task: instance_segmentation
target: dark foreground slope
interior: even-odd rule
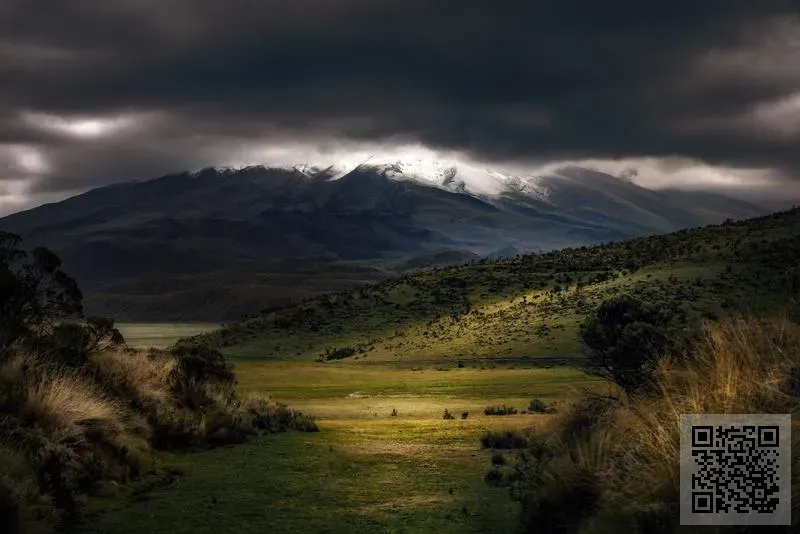
[[[192,339],[223,347],[229,354],[252,357],[312,359],[333,355],[368,361],[396,360],[460,359],[479,357],[516,357],[569,356],[579,354],[577,323],[607,297],[626,292],[669,309],[680,320],[688,322],[700,318],[718,318],[735,311],[759,313],[784,310],[800,293],[800,211],[796,209],[764,217],[596,246],[573,248],[494,261],[482,260],[459,266],[433,269],[404,276],[352,291],[330,294],[308,300],[302,304],[257,314],[220,330]]]
[[[255,167],[232,171],[209,169],[196,173],[181,173],[146,181],[117,184],[0,219],[0,228],[21,235],[27,243],[49,246],[60,255],[85,292],[87,311],[128,320],[208,320],[233,319],[268,306],[283,304],[325,292],[341,290],[396,276],[414,268],[461,263],[477,256],[503,255],[516,250],[543,250],[629,238],[722,221],[725,217],[748,217],[763,213],[758,207],[715,194],[702,201],[702,209],[693,206],[691,193],[651,191],[606,174],[575,168],[563,169],[558,176],[540,178],[536,185],[508,181],[506,191],[490,198],[472,194],[460,187],[390,177],[385,169],[364,166],[334,180],[322,169],[311,175],[292,169]]]

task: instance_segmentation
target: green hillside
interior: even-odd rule
[[[769,216],[590,247],[571,248],[540,254],[528,254],[505,260],[482,260],[463,265],[421,271],[359,289],[324,295],[291,307],[267,310],[214,332],[190,338],[183,342],[208,342],[234,357],[315,360],[329,355],[368,362],[387,360],[454,360],[476,358],[573,358],[581,356],[576,325],[595,306],[613,294],[628,293],[669,309],[679,322],[721,317],[736,311],[759,313],[782,311],[798,293],[798,261],[800,257],[800,210],[794,209]]]

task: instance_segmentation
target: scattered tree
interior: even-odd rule
[[[580,328],[580,335],[590,354],[590,370],[612,380],[628,393],[645,390],[651,386],[656,363],[658,358],[666,353],[669,342],[667,331],[668,321],[663,314],[631,296],[624,295],[609,299],[603,302],[595,313],[586,318]]]

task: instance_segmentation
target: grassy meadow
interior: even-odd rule
[[[489,486],[482,480],[490,464],[491,452],[481,448],[480,436],[488,430],[544,428],[552,416],[541,414],[484,416],[486,406],[507,404],[523,411],[534,397],[555,405],[580,397],[584,389],[597,387],[599,383],[576,370],[562,367],[543,368],[522,364],[412,367],[394,363],[363,365],[345,363],[326,365],[310,362],[237,360],[235,364],[241,395],[269,392],[275,400],[318,417],[319,434],[289,433],[265,437],[243,445],[187,454],[161,454],[158,459],[161,467],[180,474],[165,487],[157,486],[142,493],[119,489],[91,504],[96,515],[86,524],[84,532],[345,532],[362,531],[385,532],[511,532],[518,523],[516,504],[510,501],[506,490]],[[446,408],[456,416],[452,421],[441,419]]]
[[[523,523],[529,531],[572,522],[589,532],[649,531],[651,524],[671,533],[674,501],[676,427],[662,423],[673,420],[675,406],[719,413],[796,412],[797,340],[797,300],[800,295],[800,211],[794,210],[767,217],[602,245],[426,270],[369,286],[308,299],[296,305],[265,310],[226,327],[181,340],[178,346],[219,348],[235,366],[240,396],[270,394],[273,400],[317,417],[319,433],[264,436],[240,445],[192,453],[157,452],[160,474],[137,485],[106,487],[104,497],[93,499],[84,533],[135,532],[512,532]],[[665,312],[680,329],[704,325],[706,335],[686,369],[665,367],[658,383],[669,396],[628,403],[580,404],[587,390],[611,391],[611,385],[578,370],[585,361],[577,326],[605,300],[627,294]],[[544,439],[537,468],[548,476],[529,487],[521,504],[510,500],[508,489],[485,482],[494,452],[480,448],[485,431],[524,430]],[[143,344],[185,336],[187,325],[122,325],[130,344]],[[555,408],[555,414],[483,415],[485,407],[507,405],[524,411],[535,398]],[[494,475],[499,482],[533,460],[514,461],[515,453],[502,452]],[[773,318],[772,322],[736,322],[739,315]],[[636,490],[628,492],[620,480],[634,480]],[[587,494],[598,508],[581,505]],[[455,418],[442,419],[447,409]]]

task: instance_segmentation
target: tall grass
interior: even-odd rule
[[[92,358],[105,382],[113,384],[116,388],[121,388],[141,401],[146,402],[167,403],[173,395],[168,378],[175,367],[175,360],[157,351],[144,352],[127,349],[114,349],[95,354]]]
[[[24,402],[18,414],[24,420],[48,429],[55,429],[61,427],[73,427],[88,420],[101,421],[120,426],[123,413],[118,402],[104,395],[96,385],[65,372],[60,372],[42,376],[40,379],[27,384]]]
[[[543,438],[550,453],[545,459],[518,462],[510,483],[523,505],[526,523],[532,531],[564,531],[609,532],[623,530],[672,532],[678,526],[680,470],[680,414],[729,414],[790,413],[793,417],[793,456],[800,454],[800,431],[797,420],[800,415],[800,325],[784,318],[759,319],[739,317],[720,323],[704,324],[702,337],[683,360],[661,361],[657,376],[657,391],[652,395],[612,400],[597,397],[586,399],[555,420],[553,433]],[[569,493],[569,484],[592,487],[600,497],[588,518],[582,509],[557,518],[568,523],[548,524],[554,515],[543,512],[543,502],[553,502],[553,492]],[[792,491],[794,497],[793,522],[798,525],[800,492],[798,462],[793,462]],[[556,490],[552,480],[562,481]]]
[[[154,468],[153,448],[205,447],[243,441],[261,432],[277,432],[292,429],[310,431],[317,430],[313,420],[262,397],[239,399],[232,381],[220,382],[197,375],[185,377],[176,361],[177,357],[165,352],[113,349],[91,355],[85,367],[65,368],[29,354],[17,354],[0,365],[0,523],[7,532],[25,531],[28,523],[40,527],[80,518],[86,496],[109,480],[124,483],[150,472]]]

